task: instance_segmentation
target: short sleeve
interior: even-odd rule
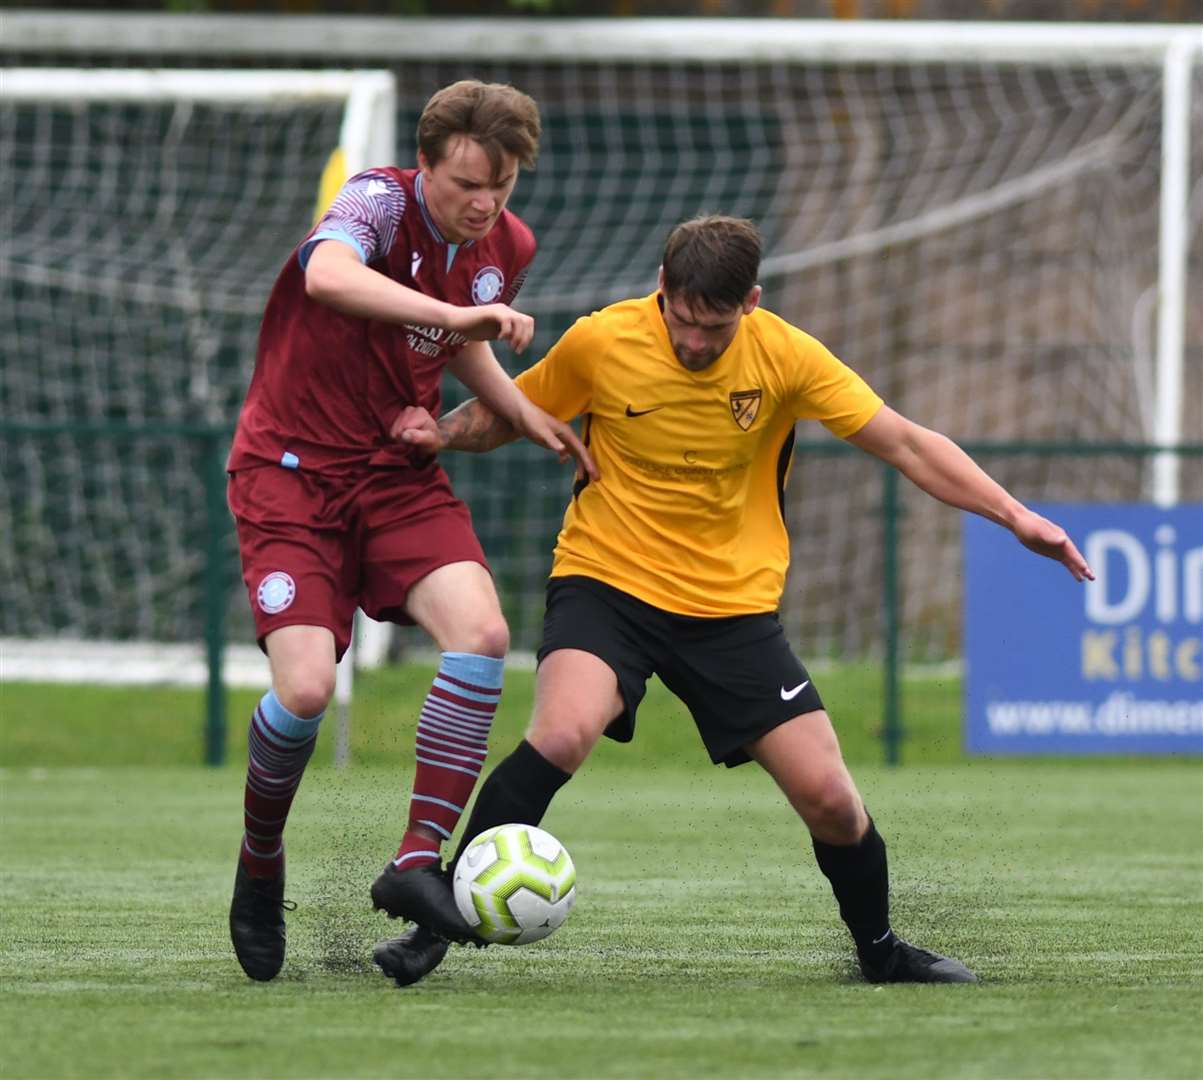
[[[406,205],[405,191],[399,181],[386,170],[368,170],[349,179],[310,234],[297,250],[302,269],[306,267],[313,248],[324,239],[336,239],[346,243],[357,251],[363,263],[370,263],[386,254],[393,246]]]
[[[860,375],[843,363],[819,341],[797,330],[795,344],[799,361],[795,367],[797,378],[791,390],[795,416],[799,419],[819,420],[834,436],[845,438],[858,432],[881,408],[883,401]]]
[[[515,382],[528,399],[558,419],[567,421],[591,410],[593,371],[600,358],[603,348],[596,315],[579,318],[540,361],[517,376]]]

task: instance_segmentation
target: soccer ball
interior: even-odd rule
[[[456,864],[453,881],[454,895],[460,912],[479,938],[491,944],[521,945],[547,937],[564,922],[576,900],[574,863],[565,848],[549,833],[531,825],[509,824],[494,827],[475,837]]]

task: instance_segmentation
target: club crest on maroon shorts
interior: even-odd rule
[[[296,594],[296,586],[292,577],[284,571],[273,571],[263,578],[257,589],[257,601],[260,608],[267,614],[274,614],[285,610],[292,604]]]

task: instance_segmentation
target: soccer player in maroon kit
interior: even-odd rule
[[[258,639],[270,662],[272,685],[251,716],[243,836],[229,916],[237,958],[250,978],[267,981],[278,973],[285,957],[283,828],[335,683],[335,664],[349,646],[356,606],[377,619],[420,625],[442,649],[440,668],[419,717],[414,785],[405,837],[370,892],[376,908],[419,924],[408,935],[413,952],[433,954],[470,935],[466,923],[446,921],[440,844],[450,837],[478,777],[500,691],[509,632],[469,514],[435,460],[390,437],[390,427],[404,408],[417,405],[437,415],[444,367],[532,441],[594,469],[571,428],[532,405],[506,376],[487,342],[497,338],[521,352],[533,337],[533,319],[510,308],[536,249],[531,230],[505,207],[521,168],[533,166],[541,127],[535,102],[510,86],[462,80],[434,94],[418,120],[418,169],[376,168],[352,177],[282,270],[266,305],[254,373],[229,457],[229,495]]]

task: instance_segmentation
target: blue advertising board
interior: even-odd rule
[[[1203,503],[1168,508],[1117,504],[1045,504],[1031,507],[1065,528],[1096,573],[1096,581],[1080,585],[1063,568],[1024,549],[1008,531],[971,514],[963,515],[964,569],[965,739],[968,751],[978,753],[1203,753]]]

